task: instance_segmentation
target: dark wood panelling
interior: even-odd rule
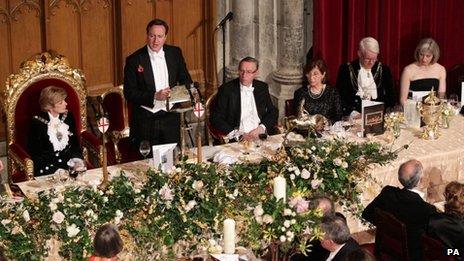
[[[213,51],[210,38],[212,30],[211,22],[214,15],[215,1],[205,0],[83,0],[76,1],[59,0],[0,0],[0,58],[0,91],[4,90],[7,76],[17,71],[21,62],[25,60],[34,54],[45,50],[52,49],[63,55],[67,56],[72,66],[82,69],[86,75],[88,91],[94,92],[107,87],[122,84],[123,80],[123,69],[125,58],[131,53],[146,44],[146,24],[155,17],[165,20],[170,26],[167,43],[181,47],[189,70],[195,80],[206,83],[207,89],[214,81],[214,77],[212,55],[206,55]],[[0,121],[0,140],[4,140],[3,127]]]

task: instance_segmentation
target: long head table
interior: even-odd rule
[[[409,147],[400,151],[397,159],[386,166],[376,166],[370,171],[376,182],[364,184],[365,188],[361,200],[365,207],[380,191],[385,185],[401,186],[397,178],[397,172],[401,163],[413,158],[421,161],[424,167],[424,175],[420,185],[421,189],[426,193],[426,200],[431,203],[438,204],[444,200],[443,195],[444,188],[451,180],[464,181],[464,136],[462,132],[464,128],[464,116],[458,115],[453,118],[449,129],[440,129],[441,137],[436,140],[424,140],[419,137],[421,133],[419,129],[403,129],[399,138],[392,144],[387,144],[383,135],[371,138],[371,140],[381,142],[395,150],[407,144]],[[233,143],[212,147],[205,147],[203,151],[204,161],[220,151],[239,160],[258,161],[272,153],[283,141],[282,134],[270,137],[260,148],[246,147],[240,143]],[[98,184],[102,176],[101,169],[94,169],[88,171],[76,181],[61,182],[49,176],[38,177],[34,180],[16,183],[28,198],[36,198],[38,192],[58,186],[77,184],[87,185],[92,184]],[[144,175],[139,175],[152,165],[148,160],[145,160],[108,167],[111,176],[118,176],[121,170],[125,171],[126,175],[137,183],[143,182]],[[363,224],[349,213],[345,213],[348,217],[350,228],[353,233],[365,230],[369,228]],[[361,142],[367,140],[352,134],[347,139]]]

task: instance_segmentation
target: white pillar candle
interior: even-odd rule
[[[235,252],[235,221],[232,219],[225,219],[223,223],[223,229],[224,249],[224,253],[227,254],[234,254]]]
[[[285,178],[284,178],[280,176],[274,178],[274,196],[278,199],[283,199],[284,203],[286,200],[286,182]]]

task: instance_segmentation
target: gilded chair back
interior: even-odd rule
[[[68,110],[74,114],[76,123],[76,129],[77,133],[81,133],[87,129],[86,118],[86,100],[85,77],[81,70],[71,68],[66,57],[51,51],[35,55],[31,58],[21,64],[18,73],[10,75],[7,79],[5,91],[2,94],[2,104],[6,117],[8,150],[9,170],[10,175],[15,172],[12,160],[19,164],[20,169],[28,174],[28,178],[32,178],[33,168],[32,160],[27,158],[21,163],[20,158],[26,155],[27,141],[31,121],[33,116],[38,114],[41,110],[38,102],[41,90],[47,86],[54,85],[65,89],[68,96],[66,100],[68,104]]]

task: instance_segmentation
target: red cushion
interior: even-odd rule
[[[119,93],[113,93],[108,93],[105,97],[103,101],[103,105],[105,110],[108,114],[109,122],[110,120],[110,125],[108,131],[111,131],[110,132],[115,130],[120,131],[124,130],[125,127],[124,122],[124,110],[123,112],[124,105],[124,101]]]
[[[80,133],[82,129],[82,125],[78,117],[80,117],[80,107],[78,95],[72,87],[66,81],[58,79],[42,79],[30,85],[19,97],[15,110],[15,131],[16,141],[21,147],[26,148],[30,125],[33,116],[38,114],[41,112],[39,102],[40,93],[42,89],[51,85],[63,88],[67,93],[68,97],[66,99],[68,110],[72,112],[75,118],[77,133]]]

